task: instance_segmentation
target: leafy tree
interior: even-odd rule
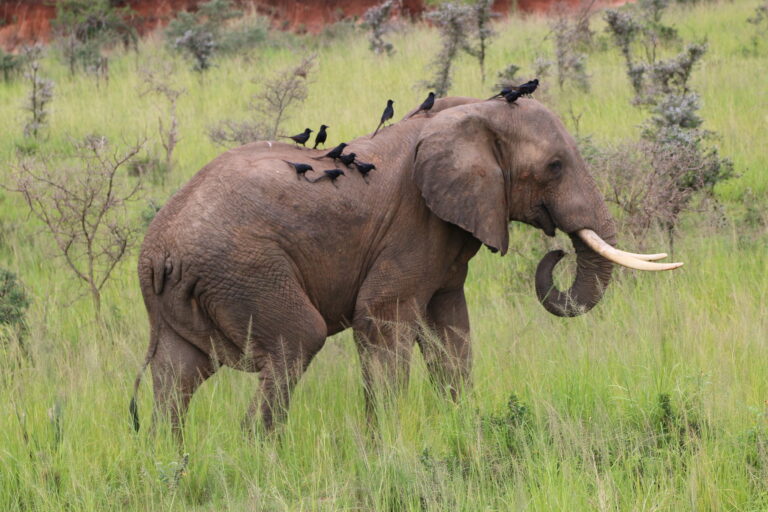
[[[129,7],[117,8],[111,0],[58,0],[56,4],[56,17],[52,23],[57,37],[60,41],[65,59],[69,65],[70,73],[74,74],[79,66],[86,71],[104,74],[108,73],[108,58],[103,54],[103,50],[121,42],[126,45],[137,42],[136,31],[130,26],[129,21],[133,13]]]

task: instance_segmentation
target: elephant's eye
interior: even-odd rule
[[[559,175],[562,171],[563,166],[561,160],[558,159],[553,161],[548,165],[548,169],[552,174]]]

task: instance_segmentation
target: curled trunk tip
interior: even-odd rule
[[[585,313],[593,308],[600,300],[609,283],[612,270],[612,263],[590,249],[577,237],[571,236],[577,255],[577,273],[573,285],[566,291],[561,291],[554,285],[553,272],[556,265],[566,254],[560,250],[551,251],[544,256],[537,267],[535,278],[535,286],[538,299],[547,311],[557,316],[564,317],[574,317]]]

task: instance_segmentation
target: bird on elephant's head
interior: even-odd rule
[[[328,336],[352,326],[361,358],[367,411],[373,416],[375,391],[384,381],[395,390],[406,382],[411,350],[418,343],[434,381],[455,397],[468,380],[471,363],[469,318],[463,289],[469,262],[483,244],[503,255],[509,250],[508,223],[522,221],[553,237],[557,228],[569,235],[577,254],[577,278],[566,292],[553,286],[552,270],[564,253],[554,250],[542,258],[535,275],[536,292],[545,309],[559,316],[575,316],[597,305],[609,283],[613,262],[644,270],[666,270],[681,265],[652,263],[666,254],[638,255],[617,250],[615,223],[570,134],[552,112],[533,99],[483,101],[470,98],[436,99],[428,115],[408,115],[374,138],[366,136],[350,141],[347,149],[378,172],[370,184],[361,173],[351,173],[333,187],[308,185],[296,178],[296,166],[324,158],[323,153],[280,143],[252,143],[225,153],[206,166],[165,205],[152,222],[145,237],[139,260],[139,279],[152,329],[145,367],[152,362],[157,408],[179,426],[191,395],[221,364],[261,373],[262,397],[254,400],[248,415],[260,413],[268,429],[286,413],[290,391]],[[434,338],[420,335],[425,324],[435,332]]]

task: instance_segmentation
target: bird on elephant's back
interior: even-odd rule
[[[557,228],[569,235],[577,254],[577,276],[566,292],[554,288],[551,271],[564,253],[555,250],[544,257],[535,274],[536,294],[546,309],[557,316],[575,316],[597,305],[610,281],[613,262],[646,270],[665,270],[679,265],[650,262],[666,255],[636,255],[615,249],[616,226],[571,136],[554,114],[535,100],[522,98],[511,104],[502,99],[443,98],[436,101],[428,113],[415,113],[381,131],[375,139],[366,136],[351,141],[345,150],[378,170],[366,177],[351,169],[337,179],[312,181],[296,179],[296,164],[311,164],[319,174],[335,166],[319,152],[277,142],[256,142],[224,153],[199,171],[160,211],[146,233],[139,261],[139,278],[152,329],[146,364],[152,364],[156,409],[169,415],[177,430],[194,390],[222,364],[259,373],[262,392],[248,410],[248,421],[259,413],[267,430],[286,413],[291,390],[328,337],[351,326],[360,355],[368,415],[373,416],[376,389],[399,389],[406,383],[411,350],[418,345],[437,384],[455,398],[468,381],[471,364],[470,327],[463,287],[469,262],[483,245],[503,255],[509,250],[508,222],[525,222],[553,237]],[[420,336],[425,323],[436,336]]]

